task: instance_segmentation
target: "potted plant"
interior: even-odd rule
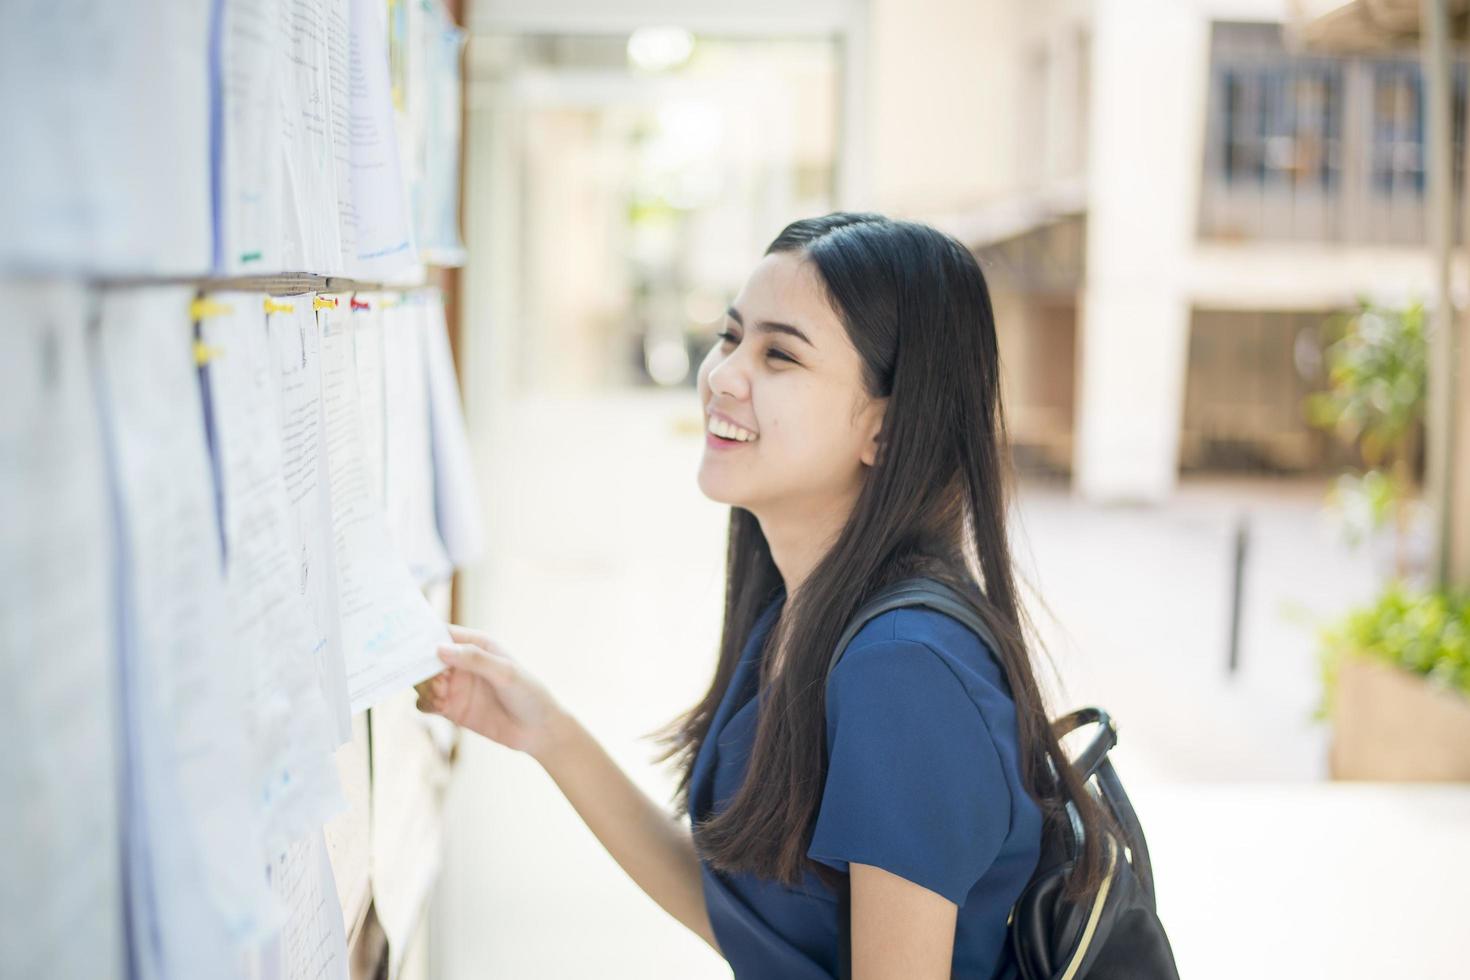
[[[1332,721],[1332,739],[1329,766],[1332,778],[1417,781],[1470,780],[1470,591],[1457,594],[1414,588],[1392,581],[1375,602],[1354,610],[1321,631],[1325,694],[1322,713]]]
[[[1331,324],[1337,335],[1327,348],[1328,388],[1307,401],[1308,419],[1337,433],[1359,448],[1366,470],[1337,480],[1328,501],[1343,514],[1350,541],[1379,540],[1387,528],[1392,558],[1379,596],[1320,628],[1319,640],[1324,686],[1319,715],[1331,721],[1330,775],[1339,779],[1410,780],[1470,780],[1470,595],[1455,592],[1444,583],[1424,582],[1425,550],[1419,531],[1426,522],[1426,510],[1418,500],[1415,474],[1425,402],[1427,351],[1422,307],[1388,310],[1365,302],[1354,313]]]

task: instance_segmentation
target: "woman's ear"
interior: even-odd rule
[[[872,400],[865,409],[863,421],[866,431],[860,454],[860,459],[864,466],[873,467],[880,457],[882,428],[889,399],[885,397]]]

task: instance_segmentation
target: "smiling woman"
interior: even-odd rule
[[[1089,843],[1069,884],[1079,894],[1096,888],[1101,875],[1100,819],[1053,735],[1031,667],[1005,532],[1009,475],[995,328],[985,279],[968,250],[931,228],[869,214],[838,214],[792,223],[775,239],[734,300],[697,374],[708,437],[696,480],[707,498],[730,505],[724,626],[714,678],[701,701],[662,732],[662,741],[680,771],[674,820],[633,785],[585,730],[497,644],[470,632],[445,657],[451,669],[426,689],[424,705],[537,758],[619,863],[656,901],[725,956],[739,978],[826,978],[837,974],[843,951],[840,896],[850,896],[850,963],[861,978],[993,977],[1008,969],[1007,916],[1038,863],[1042,823],[1065,795],[1077,800]],[[886,585],[918,573],[944,582],[969,601],[995,638],[993,645],[942,611],[894,608],[866,622],[827,679],[832,650],[859,608]],[[1048,773],[1054,765],[1066,784],[1060,793]]]
[[[1031,672],[1005,537],[1005,434],[993,317],[983,276],[970,253],[933,229],[869,214],[838,214],[791,224],[772,244],[727,313],[727,323],[699,369],[698,392],[715,435],[730,421],[760,436],[737,452],[706,451],[697,478],[704,494],[732,506],[722,660],[706,698],[669,730],[669,755],[683,762],[680,804],[692,817],[713,931],[739,976],[830,976],[838,958],[834,896],[850,874],[852,958],[872,975],[990,976],[1005,964],[1005,918],[1037,861],[1042,812],[1057,802],[1045,795],[1047,759],[1062,760]],[[862,602],[885,584],[917,570],[955,583],[990,623],[1001,647],[993,650],[941,612],[908,610],[881,615],[860,633],[825,689],[821,675],[840,632]],[[1091,853],[1072,884],[1081,892],[1096,882],[1099,854]]]

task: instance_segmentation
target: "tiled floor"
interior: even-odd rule
[[[1457,788],[1426,791],[1323,785],[1325,733],[1307,720],[1318,693],[1310,616],[1332,613],[1374,586],[1367,556],[1344,550],[1319,515],[1320,485],[1215,483],[1188,486],[1164,509],[1095,508],[1041,486],[1024,490],[1012,548],[1052,614],[1032,608],[1066,684],[1058,706],[1101,702],[1119,719],[1122,741],[1117,757],[1157,850],[1163,906],[1185,977],[1465,977],[1462,911],[1470,901],[1470,793]],[[487,495],[493,511],[494,559],[467,583],[464,618],[490,631],[557,693],[646,791],[665,801],[673,783],[641,736],[693,703],[710,680],[720,607],[725,509],[702,498],[693,480],[700,447],[693,392],[531,400],[512,406]],[[433,930],[435,974],[445,980],[548,978],[697,978],[730,976],[722,960],[658,908],[623,874],[532,760],[471,738],[449,804],[449,844]],[[1244,512],[1252,527],[1238,674],[1225,675],[1233,528]]]

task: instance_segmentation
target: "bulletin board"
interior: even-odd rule
[[[456,367],[463,42],[457,7],[434,0],[218,0],[202,3],[79,1],[14,11],[0,40],[0,122],[9,136],[0,163],[0,303],[8,321],[0,332],[1,631],[0,779],[1,821],[0,976],[406,978],[439,866],[442,806],[457,730],[415,710],[413,685],[436,672],[457,571],[482,557],[481,507],[460,406]]]

